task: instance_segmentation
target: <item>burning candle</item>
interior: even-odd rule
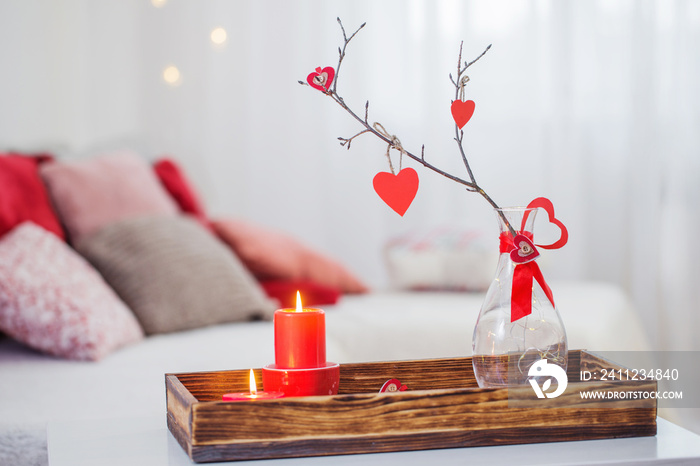
[[[325,330],[325,312],[320,309],[303,309],[300,293],[297,291],[297,309],[281,309],[276,311],[274,315],[275,361],[276,368],[292,369],[315,368],[325,365],[326,359]]]
[[[249,384],[250,390],[249,392],[235,393],[229,393],[222,396],[223,401],[245,401],[265,399],[272,399],[284,397],[284,394],[280,392],[271,392],[259,391],[258,392],[253,369],[251,369],[249,375]]]
[[[339,364],[326,361],[325,323],[325,313],[322,309],[303,308],[300,293],[297,292],[297,309],[280,309],[275,312],[274,319],[275,363],[264,367],[262,371],[264,386],[268,389],[282,392],[287,396],[329,395],[337,393],[339,381]]]

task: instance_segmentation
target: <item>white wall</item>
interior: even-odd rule
[[[495,218],[484,200],[417,166],[422,183],[416,201],[402,219],[377,199],[370,182],[377,171],[386,171],[385,146],[368,135],[356,140],[349,152],[339,146],[336,137],[355,134],[359,127],[338,106],[315,90],[296,84],[317,66],[335,66],[341,37],[335,18],[340,15],[349,32],[366,20],[367,26],[352,43],[340,74],[339,91],[358,112],[369,98],[371,121],[380,121],[414,153],[424,144],[429,161],[463,176],[448,106],[454,94],[447,74],[454,71],[460,41],[464,40],[464,58],[473,59],[491,42],[494,48],[469,72],[468,97],[477,102],[476,114],[466,127],[468,153],[478,181],[502,205],[525,204],[541,194],[552,199],[571,232],[571,243],[561,251],[545,252],[542,264],[547,277],[604,280],[620,284],[632,295],[653,340],[663,349],[700,349],[693,330],[700,327],[697,311],[700,257],[693,232],[700,231],[700,132],[700,54],[700,3],[691,1],[327,1],[256,1],[170,0],[159,9],[146,0],[7,0],[0,3],[0,148],[48,149],[67,157],[81,157],[126,145],[151,158],[166,152],[181,161],[202,193],[212,214],[239,216],[286,231],[335,256],[377,287],[387,283],[380,250],[389,237],[411,229],[456,222],[495,230]],[[162,81],[161,71],[171,63],[181,70],[181,83],[173,88]],[[215,48],[208,39],[211,28],[226,27],[228,42]]]

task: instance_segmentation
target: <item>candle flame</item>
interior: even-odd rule
[[[255,377],[253,369],[250,369],[249,382],[250,392],[253,396],[257,395],[257,387],[255,379]]]
[[[297,291],[297,297],[296,301],[297,303],[296,308],[296,312],[302,312],[303,310],[301,298],[300,293],[301,292]]]

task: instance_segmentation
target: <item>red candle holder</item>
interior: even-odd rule
[[[325,320],[325,312],[320,309],[304,309],[301,304],[301,298],[297,291],[297,309],[279,309],[274,313],[275,363],[262,367],[263,387],[269,391],[283,392],[285,396],[308,396],[337,394],[339,382],[339,364],[326,361]]]
[[[286,396],[301,396],[334,395],[338,393],[339,377],[339,363],[326,362],[322,367],[299,369],[291,369],[279,368],[274,364],[263,367],[262,371],[263,381],[263,386],[267,389],[282,393]]]

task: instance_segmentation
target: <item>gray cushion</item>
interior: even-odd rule
[[[171,217],[157,216],[130,219],[110,224],[75,245],[76,249],[93,264],[135,314],[147,334],[166,333],[221,323],[273,317],[274,307],[257,282],[232,252],[194,219],[185,216]]]

